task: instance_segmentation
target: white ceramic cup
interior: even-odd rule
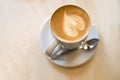
[[[86,11],[81,8],[78,6],[76,7],[79,7],[84,14],[85,12],[85,16],[86,14],[88,19],[89,19],[89,23],[88,26],[89,24],[89,29],[86,33],[84,37],[82,37],[79,41],[75,42],[68,42],[61,40],[58,38],[57,37],[57,36],[53,34],[52,29],[51,27],[51,31],[55,39],[51,41],[46,51],[46,54],[50,56],[53,54],[59,54],[64,53],[69,50],[71,50],[77,48],[81,45],[85,43],[85,40],[88,35],[90,31],[91,23],[90,18]],[[77,5],[64,5],[67,6],[75,6]],[[56,10],[56,11],[61,8],[64,7],[64,6],[61,7]],[[54,12],[52,16],[56,13]],[[51,24],[50,26],[52,26]],[[52,17],[51,18],[52,20]],[[50,21],[51,21],[51,20],[50,19]]]

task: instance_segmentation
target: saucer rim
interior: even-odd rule
[[[52,63],[58,66],[66,68],[72,68],[76,67],[81,66],[86,63],[90,61],[94,55],[95,53],[96,52],[92,52],[90,58],[89,58],[83,62],[79,64],[71,66],[68,66],[60,65],[54,62],[53,58],[52,60],[48,55],[46,55],[45,51],[41,48],[42,46],[40,44],[41,41],[40,38],[42,35],[42,31],[45,26],[44,26],[48,20],[49,20],[51,16],[47,17],[49,18],[46,18],[40,26],[39,40],[39,44],[41,51],[42,55],[43,53],[47,59]],[[95,28],[94,25],[93,27]],[[91,26],[91,28],[92,28],[92,27]],[[93,51],[94,51],[94,50],[93,49]]]

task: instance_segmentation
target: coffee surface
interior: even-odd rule
[[[59,8],[53,15],[51,19],[51,28],[54,35],[56,37],[61,40],[68,42],[75,42],[80,40],[88,33],[90,25],[88,24],[90,24],[88,15],[80,8],[75,6],[64,6],[60,8]]]

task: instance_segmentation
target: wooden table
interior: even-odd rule
[[[0,0],[0,80],[120,80],[120,0]],[[53,13],[56,9],[65,4],[75,4],[80,6],[86,10],[89,14],[93,23],[95,24],[100,37],[100,42],[98,46],[95,54],[93,58],[87,63],[79,67],[71,69],[62,68],[55,65],[49,62],[42,53],[39,46],[38,41],[41,25],[45,19]]]

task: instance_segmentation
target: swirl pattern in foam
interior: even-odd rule
[[[63,17],[64,20],[64,24],[63,22],[64,28],[63,26],[64,33],[68,36],[72,37],[79,36],[80,31],[83,31],[85,27],[83,19],[79,16],[78,15],[70,14],[68,13],[74,13],[74,11],[69,11],[64,13],[64,19]]]
[[[90,28],[90,21],[88,16],[86,12],[80,8],[75,6],[67,5],[68,6],[64,6],[56,10],[54,14],[52,16],[50,24],[51,24],[51,29],[53,34],[57,39],[68,42],[76,42],[82,39],[87,35]]]

